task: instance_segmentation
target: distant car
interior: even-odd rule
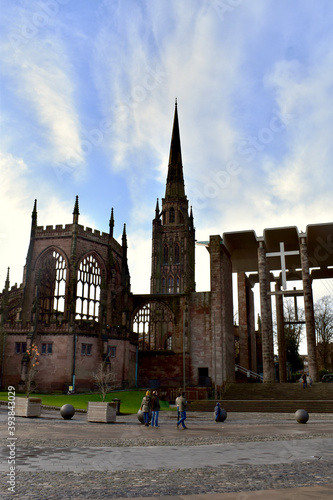
[[[328,382],[333,383],[333,374],[325,374],[324,376],[323,374],[322,381],[322,382],[326,382],[326,383]]]

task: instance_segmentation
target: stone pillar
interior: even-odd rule
[[[239,360],[240,366],[250,370],[249,348],[249,344],[248,319],[247,296],[246,277],[245,273],[243,272],[237,274],[238,298],[238,313],[239,329],[240,351],[240,362]]]
[[[210,236],[209,250],[210,256],[211,308],[211,364],[210,371],[216,387],[222,388],[222,309],[221,268],[221,254],[220,250],[221,244],[221,236],[217,235],[218,236]]]
[[[233,303],[232,280],[232,265],[229,253],[223,245],[221,246],[222,268],[222,273],[221,277],[222,285],[222,372],[223,382],[235,382],[235,344],[233,320]]]
[[[309,373],[315,383],[319,381],[316,354],[316,340],[315,331],[314,312],[312,290],[309,266],[308,250],[307,249],[306,238],[301,238],[300,249],[302,272],[303,287],[306,331],[308,354],[308,359]]]
[[[232,291],[232,270],[230,257],[227,251],[222,245],[220,236],[211,236],[209,245],[210,259],[211,293],[211,337],[212,353],[211,372],[214,378],[216,371],[216,376],[215,385],[220,386],[226,382],[231,382],[235,380],[235,364],[234,343],[233,320]]]
[[[261,320],[262,336],[262,346],[263,366],[264,382],[275,383],[274,352],[272,325],[271,308],[271,300],[268,294],[270,287],[269,283],[268,267],[266,261],[266,254],[263,242],[260,242],[258,250],[258,269],[259,275],[260,297]]]
[[[257,361],[257,349],[256,340],[255,319],[254,296],[253,292],[252,287],[249,282],[247,289],[248,295],[248,323],[249,327],[250,353],[250,369],[256,373],[258,372]]]
[[[283,296],[283,295],[278,293],[275,295],[276,307],[277,333],[278,348],[279,366],[279,379],[280,383],[286,383],[287,381],[286,351],[284,324]],[[281,286],[278,282],[275,285],[275,291],[277,292],[281,291]]]

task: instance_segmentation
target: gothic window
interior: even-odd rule
[[[166,281],[164,277],[162,279],[162,288],[161,292],[164,293],[166,293]]]
[[[82,260],[78,269],[77,284],[76,319],[99,321],[100,292],[101,290],[101,269],[93,255],[89,255]]]
[[[176,293],[179,293],[180,291],[180,279],[177,275],[176,282]]]
[[[163,260],[164,264],[167,264],[168,262],[168,245],[166,244],[164,245],[163,254]]]
[[[174,322],[173,315],[169,308],[163,304],[156,302],[152,302],[143,306],[136,314],[133,321],[133,332],[138,333],[139,350],[165,350],[170,349],[170,343],[169,338],[172,337],[174,329]]]
[[[175,210],[172,206],[169,211],[169,223],[174,223],[175,221]]]
[[[39,303],[40,307],[39,312],[41,321],[48,321],[51,319],[56,319],[64,314],[65,306],[66,274],[66,263],[64,257],[55,250],[51,250],[43,257],[39,271]]]
[[[173,336],[169,335],[167,341],[167,348],[168,350],[172,350],[172,337]]]
[[[180,248],[178,243],[175,244],[174,255],[174,262],[175,264],[179,264],[180,260]]]
[[[173,293],[174,289],[174,281],[173,276],[170,275],[168,279],[168,293]]]

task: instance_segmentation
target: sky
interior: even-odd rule
[[[0,290],[4,285],[9,266],[11,286],[21,282],[29,242],[32,208],[37,198],[38,225],[71,224],[75,195],[79,196],[80,224],[107,232],[112,206],[115,218],[115,237],[120,240],[124,223],[127,229],[129,266],[133,293],[149,293],[150,279],[152,220],[155,214],[156,199],[164,196],[175,101],[177,97],[186,193],[193,210],[197,241],[208,241],[210,235],[233,231],[253,229],[259,237],[265,228],[293,225],[303,232],[308,224],[331,222],[333,211],[333,70],[333,2],[328,0],[37,0],[0,0],[0,140]],[[209,291],[209,256],[206,248],[197,246],[196,251],[196,291]],[[332,283],[328,280],[314,284],[315,298],[332,293]]]

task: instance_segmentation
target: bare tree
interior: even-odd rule
[[[111,363],[106,362],[108,358],[106,357],[104,361],[100,363],[97,370],[93,375],[94,380],[98,387],[101,393],[103,403],[105,400],[106,394],[111,391],[114,387],[114,375],[111,368]]]
[[[39,363],[38,359],[40,354],[36,345],[32,344],[30,348],[27,349],[26,353],[28,357],[27,369],[25,383],[25,388],[26,396],[29,397],[31,391],[36,389],[35,377],[38,372],[38,367]]]
[[[315,326],[317,342],[317,351],[320,368],[332,369],[333,339],[333,296],[324,296],[316,302],[314,310],[315,318]]]

